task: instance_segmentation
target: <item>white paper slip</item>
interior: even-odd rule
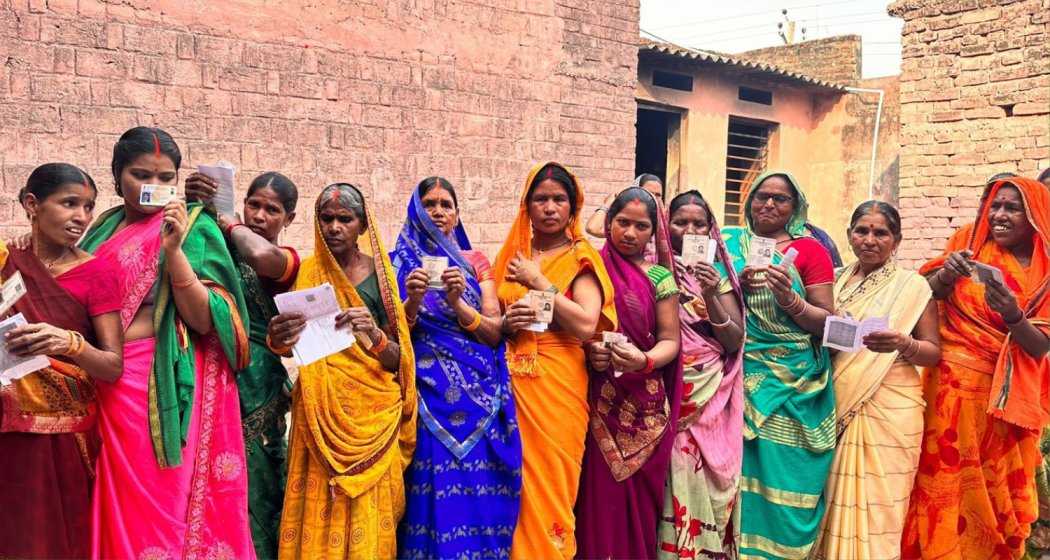
[[[888,317],[872,317],[859,322],[852,318],[831,315],[826,318],[822,346],[845,352],[855,352],[864,348],[863,337],[874,332],[889,330]]]
[[[684,234],[682,244],[682,256],[683,262],[687,265],[693,265],[702,262],[710,264],[714,262],[717,248],[717,243],[715,239],[703,235],[689,234]]]
[[[442,275],[448,267],[448,258],[444,256],[422,256],[422,267],[428,276],[428,289],[444,289],[444,284],[442,280]]]
[[[794,262],[798,255],[798,251],[793,247],[790,247],[785,253],[779,265],[785,268],[788,268],[793,265]]]
[[[221,161],[214,165],[202,165],[198,166],[198,172],[211,178],[218,183],[218,188],[213,198],[213,203],[217,212],[223,215],[233,215],[236,213],[235,206],[235,197],[234,180],[236,169],[234,165],[225,161]]]
[[[314,288],[283,293],[275,296],[275,303],[280,313],[302,313],[306,320],[306,325],[293,349],[293,356],[300,367],[346,349],[355,343],[355,338],[349,328],[336,329],[335,324],[336,318],[341,312],[333,287],[328,282]]]
[[[527,297],[535,313],[536,320],[526,328],[531,331],[538,332],[545,332],[553,318],[553,312],[555,300],[555,295],[553,292],[536,290],[529,290]]]
[[[995,267],[979,262],[970,262],[974,270],[971,276],[971,280],[975,282],[985,284],[989,282],[994,281],[1004,286],[1004,279],[1001,270]]]
[[[20,271],[15,271],[15,273],[0,286],[0,316],[7,312],[26,292],[26,287]]]
[[[602,342],[605,347],[609,347],[613,344],[620,344],[628,342],[627,336],[622,333],[611,331],[604,331],[602,334]]]
[[[772,261],[772,257],[775,251],[776,243],[775,239],[756,236],[751,238],[749,251],[747,261],[747,266],[758,268],[768,267]]]
[[[46,356],[19,357],[7,352],[6,343],[0,344],[0,382],[6,385],[15,380],[34,372],[50,366],[50,362]],[[4,340],[6,333],[17,327],[26,325],[28,321],[19,313],[0,322],[0,341]]]
[[[177,186],[170,185],[142,184],[140,192],[139,201],[140,206],[161,207],[166,206],[169,202],[177,197]]]

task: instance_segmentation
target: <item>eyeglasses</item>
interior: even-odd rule
[[[773,200],[778,205],[786,204],[793,201],[794,197],[788,195],[778,194],[772,194],[763,192],[755,193],[754,199],[760,204],[766,204],[769,200]]]

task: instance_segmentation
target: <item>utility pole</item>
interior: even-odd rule
[[[784,21],[777,24],[778,30],[778,34],[786,45],[794,44],[795,38],[796,22],[789,18],[787,9],[782,9],[782,14],[784,18]],[[801,40],[806,41],[806,27],[801,27]]]

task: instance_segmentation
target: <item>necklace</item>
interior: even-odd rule
[[[558,249],[567,245],[571,242],[571,240],[563,237],[563,241],[554,246],[548,248],[542,249],[537,248],[534,243],[532,246],[533,252],[538,255],[542,255],[551,251]]]
[[[34,253],[38,258],[45,266],[50,272],[58,264],[59,264],[70,250],[70,247],[64,247],[62,251],[59,256],[49,261],[46,260],[39,255],[34,248]]]

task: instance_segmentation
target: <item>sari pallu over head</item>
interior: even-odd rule
[[[929,274],[940,268],[952,252],[967,249],[973,252],[973,260],[994,266],[1002,270],[1006,286],[1014,295],[1026,318],[1045,334],[1050,332],[1050,207],[1050,192],[1039,182],[1026,178],[1015,177],[993,183],[987,190],[969,237],[953,236],[942,255],[924,264],[919,273]],[[959,339],[966,340],[967,366],[987,370],[993,376],[988,413],[994,417],[1028,430],[1038,430],[1050,423],[1050,358],[1033,358],[1012,340],[1003,318],[984,303],[984,287],[966,278],[960,278],[942,305],[942,332],[946,360],[952,360],[952,346],[959,347]],[[1008,186],[1016,188],[1023,199],[1027,216],[1035,231],[1030,265],[1024,269],[1008,250],[1001,248],[991,236],[988,218],[991,204],[999,190]]]
[[[575,176],[565,167],[555,162],[546,162],[535,165],[530,171],[525,182],[518,213],[506,240],[497,257],[493,269],[493,275],[498,287],[497,292],[501,303],[506,307],[527,295],[528,289],[519,283],[506,281],[508,263],[520,253],[527,259],[532,257],[532,227],[528,209],[529,188],[538,173],[548,165],[560,166],[571,178],[576,186],[575,212],[570,219],[565,231],[571,242],[570,250],[546,263],[549,273],[545,273],[562,294],[566,294],[578,273],[588,270],[595,272],[603,294],[603,305],[596,332],[615,329],[616,317],[612,286],[605,271],[601,255],[584,239],[579,217],[584,204],[584,195]],[[523,330],[507,341],[507,358],[509,369],[513,374],[536,375],[537,335],[532,332]]]
[[[682,362],[680,352],[674,360],[648,375],[627,373],[615,378],[611,369],[603,372],[590,371],[591,432],[596,440],[615,480],[622,481],[636,473],[654,453],[670,427],[676,426],[681,405]],[[653,284],[642,268],[624,257],[613,247],[610,231],[611,216],[606,216],[606,240],[601,255],[614,290],[614,302],[619,322],[618,331],[626,335],[634,345],[644,352],[656,346],[656,296]],[[656,253],[645,257],[648,262],[662,266],[674,274],[675,265],[667,230],[667,221],[662,205],[646,191],[657,207],[657,223],[653,224]],[[656,378],[663,382],[661,387]]]
[[[0,432],[22,432],[48,434],[85,432],[95,425],[97,410],[94,386],[86,371],[64,358],[49,356],[50,366],[26,376],[0,388]],[[91,343],[94,338],[91,320],[85,307],[60,286],[40,260],[29,250],[10,249],[0,240],[0,265],[4,282],[20,271],[26,287],[26,294],[14,304],[13,312],[22,313],[28,323],[47,323],[58,328],[79,332]]]
[[[702,291],[695,277],[687,272],[677,256],[676,280],[683,293],[680,309],[681,337],[681,351],[683,370],[682,408],[677,426],[678,431],[689,431],[695,441],[704,443],[698,447],[705,469],[726,485],[739,476],[742,458],[743,392],[742,368],[744,344],[735,352],[728,354],[706,323],[708,319],[700,316],[685,301],[685,297],[700,298]],[[742,313],[746,313],[742,289],[716,218],[709,205],[698,190],[690,191],[700,198],[707,213],[710,226],[709,237],[717,241],[715,268],[727,277]],[[703,370],[706,365],[716,360],[722,362],[721,380],[713,393],[700,408],[688,400],[692,389],[689,379]]]
[[[415,384],[415,362],[410,333],[398,295],[396,275],[378,236],[376,222],[365,200],[365,209],[368,227],[362,234],[369,242],[361,251],[372,259],[383,306],[393,333],[389,340],[398,344],[401,352],[398,371],[394,373],[385,370],[377,359],[365,350],[360,339],[348,349],[301,367],[293,396],[293,408],[301,411],[309,434],[305,444],[313,458],[326,467],[332,485],[337,485],[349,498],[356,498],[368,490],[390,469],[396,457],[402,469],[408,465],[415,447],[417,403]],[[329,283],[333,286],[341,308],[366,307],[365,303],[338,263],[325,242],[318,219],[321,203],[320,199],[315,209],[315,254],[302,262],[294,289],[301,290]]]
[[[417,371],[420,418],[434,436],[457,458],[464,458],[484,435],[510,395],[509,378],[503,341],[495,349],[478,341],[464,332],[455,313],[448,304],[443,290],[428,290],[419,309],[416,328],[412,331]],[[457,224],[451,236],[447,236],[437,228],[424,209],[419,193],[415,188],[407,212],[407,219],[400,233],[392,256],[400,292],[406,294],[405,281],[412,271],[422,267],[422,256],[440,256],[449,258],[449,265],[460,268],[466,281],[462,299],[480,314],[482,297],[480,284],[473,267],[460,252],[472,249],[462,223]]]
[[[150,430],[157,460],[162,467],[174,467],[181,463],[183,446],[190,423],[196,376],[195,337],[178,315],[160,238],[163,214],[159,212],[120,228],[125,216],[124,206],[118,206],[99,216],[79,244],[86,251],[110,258],[117,262],[124,294],[121,315],[123,328],[127,329],[149,292],[154,292],[153,322],[156,344],[149,385]],[[250,360],[247,327],[248,315],[239,276],[214,217],[204,212],[202,203],[191,203],[187,207],[189,221],[181,249],[197,276],[208,289],[213,331],[233,372],[246,368]]]
[[[771,290],[764,289],[745,294],[747,304],[744,385],[748,396],[744,404],[744,439],[754,439],[772,415],[776,415],[778,424],[784,420],[778,412],[790,398],[816,398],[828,385],[830,357],[827,350],[787,314],[776,302]],[[804,237],[809,204],[797,181],[787,172],[769,171],[756,178],[743,206],[746,213],[747,228],[729,227],[722,231],[733,267],[738,274],[745,266],[754,233],[750,205],[762,181],[778,174],[791,184],[796,194],[795,211],[784,228],[794,237]],[[817,452],[829,451],[835,446],[833,411],[806,407],[800,412],[806,417],[798,419],[805,428],[798,446]],[[807,297],[805,288],[796,268],[789,267],[793,291],[803,298]],[[782,262],[783,254],[777,250],[771,259],[774,264]]]

